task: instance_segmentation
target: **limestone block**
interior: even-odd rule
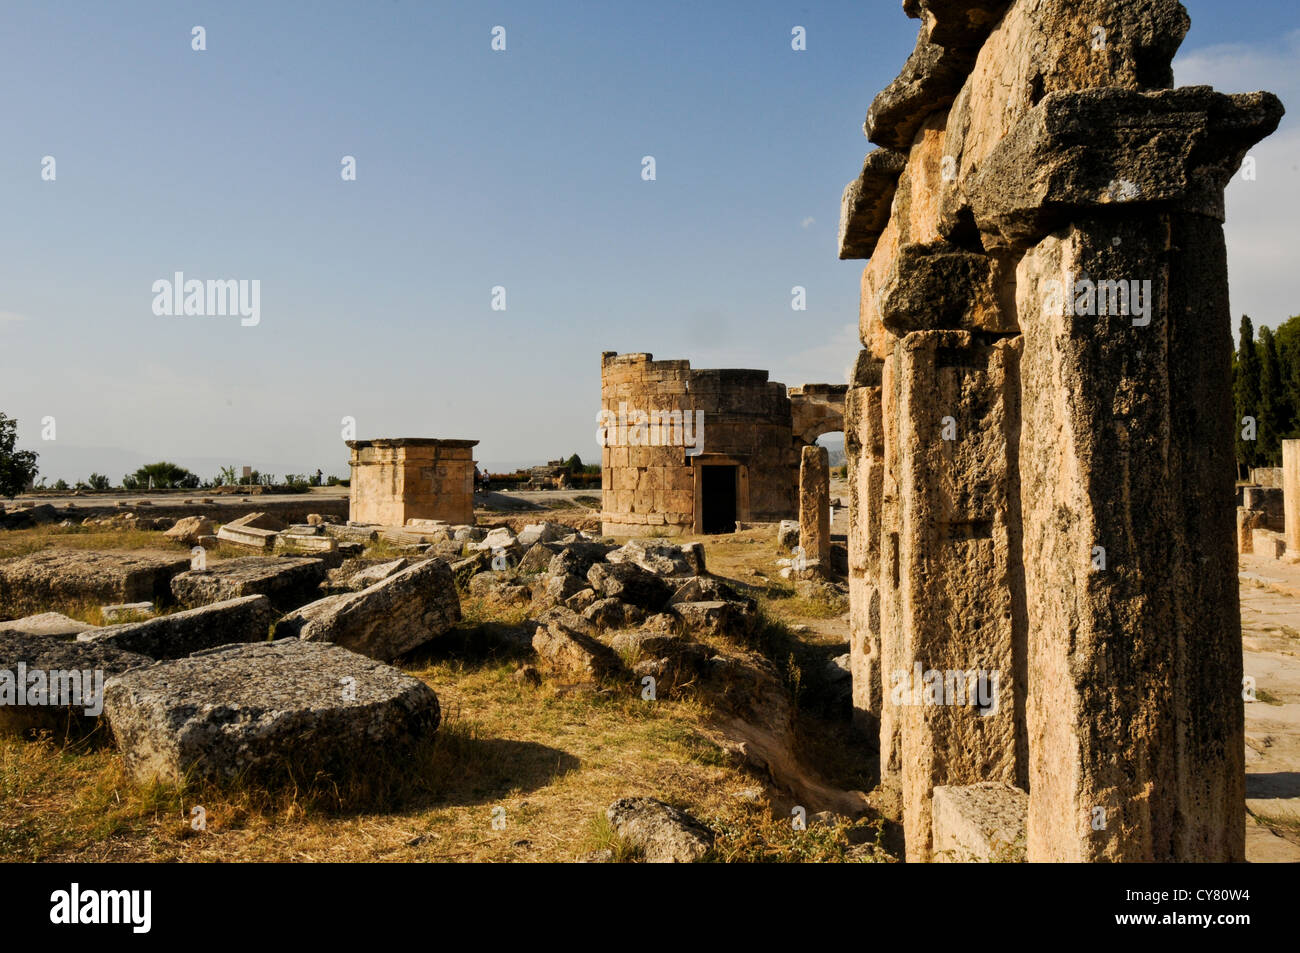
[[[935,860],[943,862],[1003,862],[1023,860],[1028,799],[1026,792],[1011,785],[997,782],[988,782],[965,786],[937,786],[933,793],[933,839]]]

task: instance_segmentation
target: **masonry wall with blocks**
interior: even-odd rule
[[[472,455],[476,440],[446,440],[427,438],[389,438],[349,441],[351,470],[349,520],[360,523],[401,526],[411,519],[436,519],[452,524],[470,524],[474,523],[473,498],[475,464]]]

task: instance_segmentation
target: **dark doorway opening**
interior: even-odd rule
[[[701,504],[703,508],[702,529],[705,534],[734,533],[737,516],[737,465],[707,465],[702,467],[701,478]]]

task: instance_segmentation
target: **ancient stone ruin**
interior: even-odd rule
[[[692,369],[686,360],[654,361],[652,354],[604,352],[601,367],[602,395],[598,434],[602,446],[603,534],[635,536],[734,532],[737,522],[775,522],[797,516],[800,451],[823,434],[842,430],[846,386],[817,384],[791,389],[769,379],[768,371],[743,369]]]
[[[843,196],[840,257],[870,259],[862,275],[860,329],[863,346],[847,396],[846,431],[852,490],[850,561],[853,690],[860,723],[879,731],[882,777],[902,790],[907,858],[926,861],[954,837],[943,818],[978,809],[1002,819],[1027,812],[1023,845],[1030,861],[1233,861],[1244,859],[1242,661],[1233,527],[1234,439],[1223,192],[1250,147],[1277,127],[1283,108],[1271,93],[1222,95],[1206,87],[1174,89],[1171,61],[1190,24],[1177,0],[905,0],[904,11],[922,23],[916,48],[899,77],[870,104],[864,132],[877,146]],[[938,787],[945,788],[944,813],[931,813]]]
[[[479,441],[423,438],[387,438],[346,441],[351,451],[350,522],[402,527],[410,520],[435,520],[453,524],[473,524],[474,463],[471,450]]]

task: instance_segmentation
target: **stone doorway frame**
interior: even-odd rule
[[[703,469],[710,466],[734,466],[736,470],[736,522],[750,521],[749,455],[740,456],[717,453],[701,453],[687,457],[691,462],[694,494],[692,529],[694,535],[703,535]]]

